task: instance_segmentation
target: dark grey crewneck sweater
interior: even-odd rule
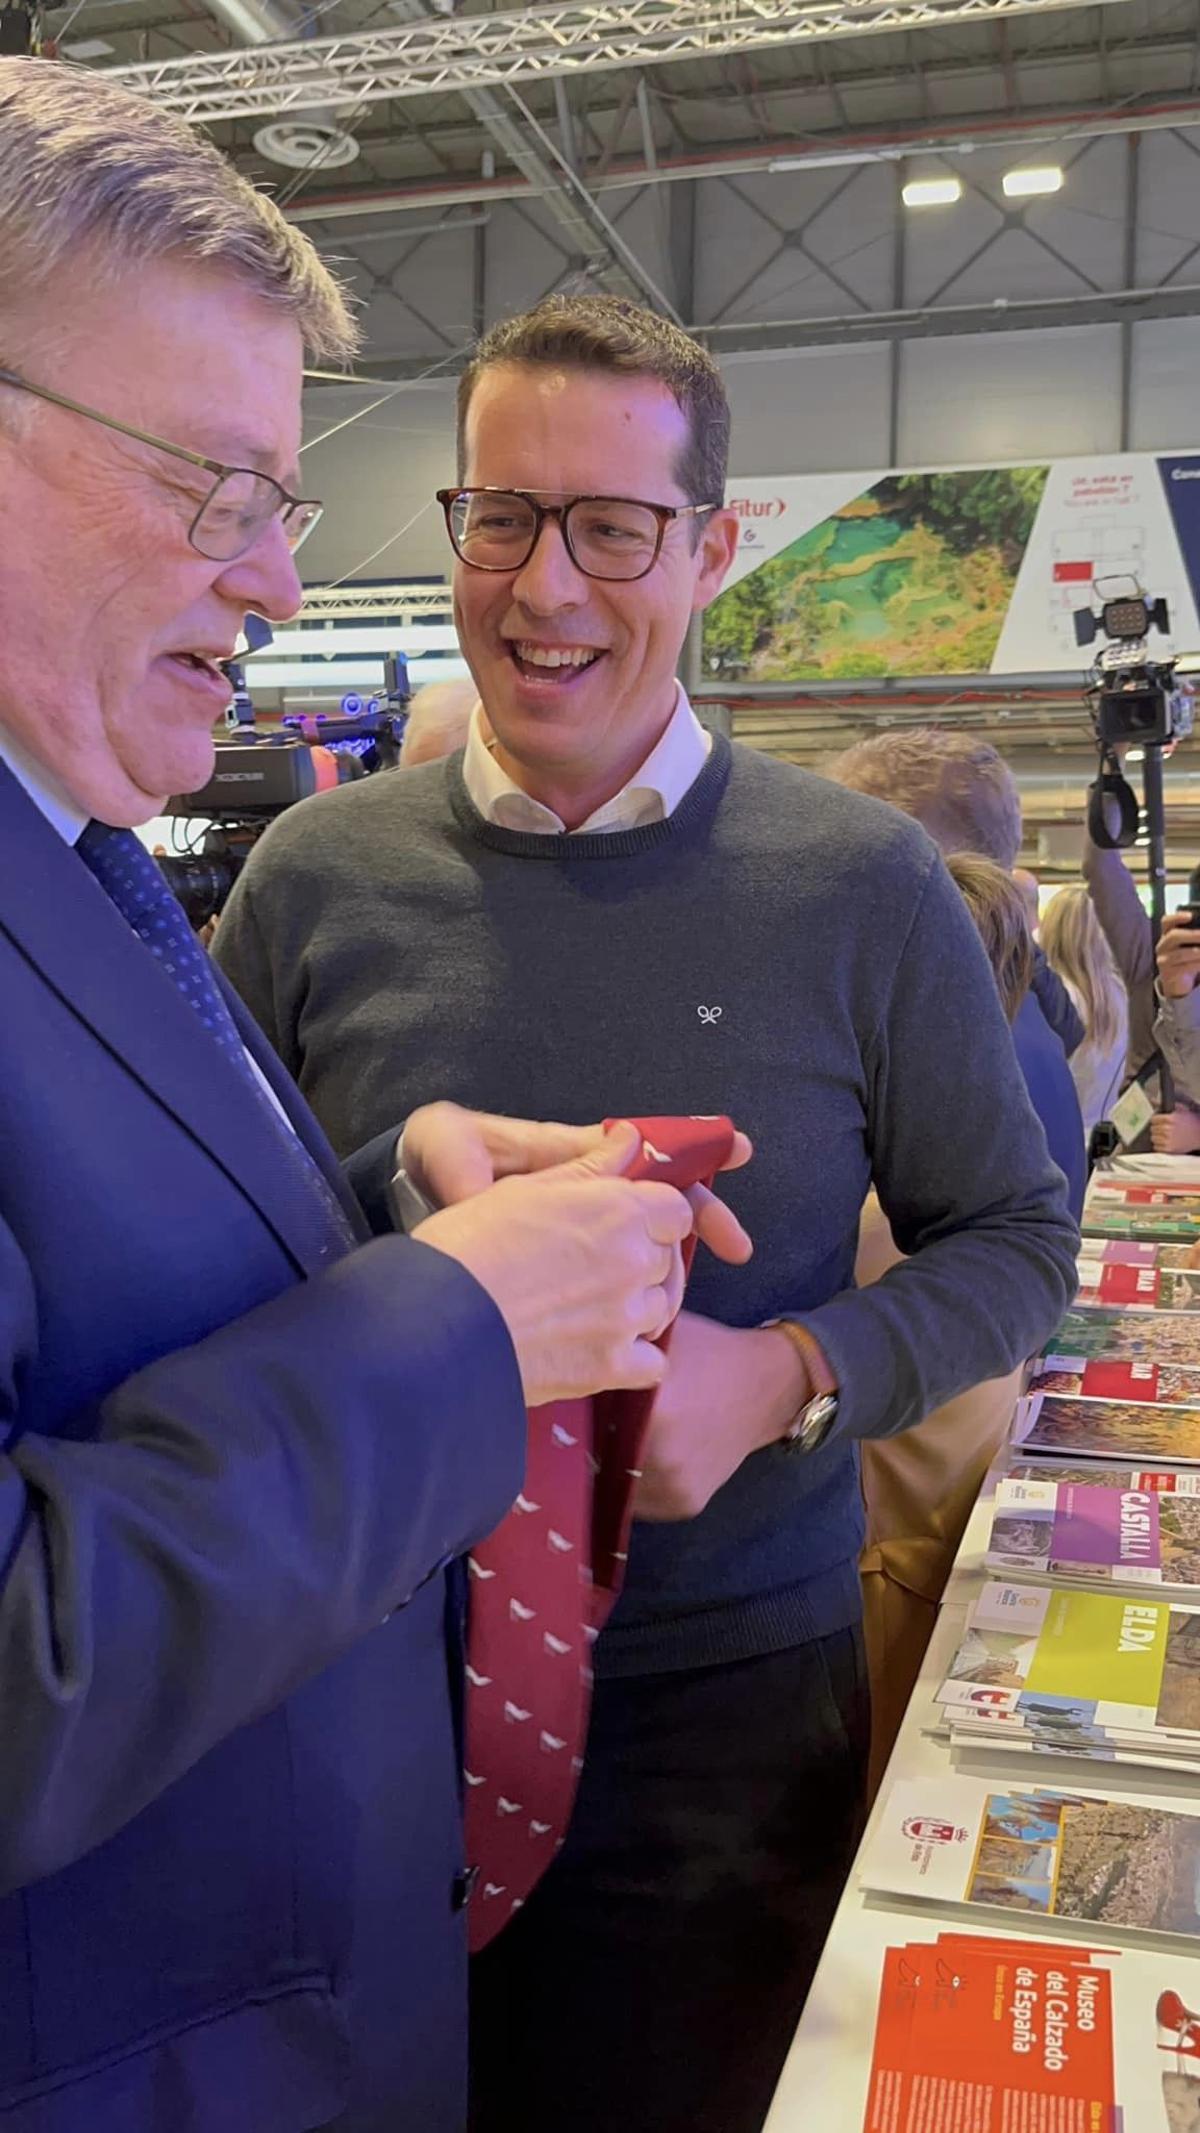
[[[901,1429],[970,1384],[1007,1371],[1050,1334],[1073,1292],[1075,1231],[1016,1064],[990,971],[960,897],[924,833],[898,812],[717,737],[705,768],[668,821],[618,833],[542,837],[489,826],[467,797],[459,758],[346,786],[287,810],[256,848],[221,923],[215,951],[343,1154],[437,1097],[513,1115],[589,1121],[614,1113],[730,1113],[756,1142],[755,1160],[722,1186],[756,1241],[750,1265],[730,1269],[699,1253],[688,1308],[746,1328],[783,1312],[804,1317],[828,1353],[843,1393],[837,1437],[810,1459],[774,1448],[751,1457],[696,1521],[636,1527],[626,1591],[596,1654],[601,1672],[691,1667],[773,1650],[843,1627],[857,1616],[861,1518],[853,1440]],[[907,1262],[866,1292],[851,1290],[859,1210],[873,1180]]]

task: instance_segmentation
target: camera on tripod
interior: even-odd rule
[[[1137,742],[1144,746],[1161,747],[1191,734],[1194,712],[1194,677],[1200,670],[1200,657],[1192,655],[1152,660],[1146,648],[1151,631],[1167,634],[1171,625],[1166,599],[1149,599],[1139,590],[1103,602],[1098,615],[1090,609],[1077,610],[1073,618],[1076,642],[1082,647],[1092,644],[1101,633],[1108,640],[1094,662],[1087,697],[1097,739],[1104,754],[1121,744]]]
[[[182,854],[159,856],[159,867],[197,932],[221,911],[255,843],[272,821],[288,807],[315,793],[396,765],[412,693],[404,657],[397,652],[384,659],[384,695],[367,699],[344,697],[340,714],[287,715],[279,732],[258,729],[243,670],[235,660],[222,665],[234,693],[223,734],[217,735],[214,769],[206,785],[191,793],[172,796],[163,808],[166,815],[208,824],[198,845]]]

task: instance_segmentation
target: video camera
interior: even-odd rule
[[[1108,640],[1095,659],[1087,695],[1097,739],[1104,754],[1119,744],[1135,742],[1159,748],[1192,733],[1194,677],[1200,670],[1200,658],[1194,655],[1155,661],[1147,655],[1147,641],[1152,630],[1166,634],[1171,626],[1166,599],[1149,600],[1138,590],[1130,595],[1103,601],[1099,614],[1087,609],[1077,610],[1073,618],[1076,641],[1080,648],[1092,644],[1100,633]]]
[[[384,660],[384,696],[363,699],[345,696],[340,714],[286,715],[281,730],[259,730],[242,667],[233,660],[222,665],[234,693],[223,734],[217,735],[215,769],[205,785],[192,793],[171,796],[163,813],[209,824],[198,846],[179,855],[160,856],[158,864],[197,932],[220,912],[257,839],[280,812],[310,795],[396,765],[412,693],[404,657],[395,653]]]

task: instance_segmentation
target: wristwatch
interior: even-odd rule
[[[801,1406],[778,1441],[781,1448],[788,1453],[808,1454],[819,1448],[828,1438],[835,1425],[839,1410],[839,1392],[823,1353],[814,1336],[794,1321],[780,1318],[765,1323],[782,1332],[796,1348],[804,1361],[814,1392]]]

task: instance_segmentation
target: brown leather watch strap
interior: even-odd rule
[[[805,1327],[790,1319],[780,1318],[769,1322],[772,1328],[781,1332],[790,1340],[804,1361],[809,1378],[810,1390],[806,1398],[834,1395],[838,1390],[838,1382],[816,1337]]]

